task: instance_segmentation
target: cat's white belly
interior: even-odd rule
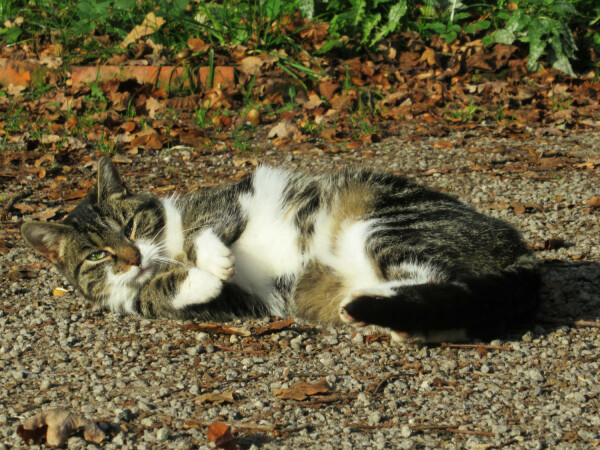
[[[232,282],[263,299],[272,314],[281,316],[285,314],[285,301],[273,285],[273,281],[282,277],[296,277],[302,270],[306,263],[306,257],[302,255],[299,246],[300,232],[293,221],[293,215],[282,213],[282,206],[284,202],[284,190],[288,183],[289,175],[285,170],[261,167],[256,170],[253,182],[253,192],[240,196],[240,203],[247,220],[246,226],[240,238],[230,247],[235,257],[236,273]]]
[[[349,290],[377,284],[381,281],[369,256],[366,251],[366,242],[376,226],[376,222],[372,220],[347,220],[337,224],[329,212],[323,210],[317,217],[315,224],[315,232],[310,248],[311,258],[326,266],[330,267],[343,279],[346,286]]]

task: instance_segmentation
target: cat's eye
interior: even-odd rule
[[[90,261],[98,261],[103,259],[109,256],[109,252],[105,251],[97,251],[88,255],[86,259]]]
[[[124,229],[123,231],[125,236],[130,240],[134,240],[134,219],[132,218],[127,224]]]

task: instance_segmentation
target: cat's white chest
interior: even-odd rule
[[[285,311],[284,300],[273,286],[273,281],[281,277],[295,277],[300,273],[306,262],[299,248],[300,232],[294,222],[293,213],[286,214],[284,206],[285,202],[284,196],[286,187],[289,181],[289,173],[283,170],[267,167],[259,167],[253,179],[253,192],[241,195],[239,201],[247,221],[246,226],[240,237],[231,247],[235,258],[236,274],[232,281],[244,289],[262,298],[268,305],[272,314],[283,315]]]

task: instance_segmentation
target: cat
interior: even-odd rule
[[[396,337],[406,336],[430,342],[446,339],[461,340],[510,326],[535,312],[538,302],[539,279],[535,259],[516,230],[503,221],[483,215],[450,196],[397,176],[365,170],[349,170],[327,174],[307,174],[261,165],[252,174],[236,183],[160,199],[149,193],[131,194],[111,160],[104,156],[98,161],[97,184],[62,223],[25,222],[21,232],[26,241],[55,265],[60,272],[90,300],[119,313],[139,315],[152,318],[215,320],[267,316],[292,316],[327,326],[344,323],[379,326],[393,331]]]

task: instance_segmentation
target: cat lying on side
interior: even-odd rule
[[[310,175],[264,165],[238,183],[160,199],[150,193],[132,194],[126,187],[112,161],[104,156],[98,163],[97,187],[60,223],[25,222],[22,234],[29,244],[51,261],[87,298],[120,313],[176,319],[222,320],[269,315],[300,317],[326,326],[349,322],[359,325],[371,324],[430,341],[484,334],[529,316],[537,307],[539,282],[535,260],[514,228],[501,221],[481,214],[449,196],[395,176],[353,169],[339,173]]]

